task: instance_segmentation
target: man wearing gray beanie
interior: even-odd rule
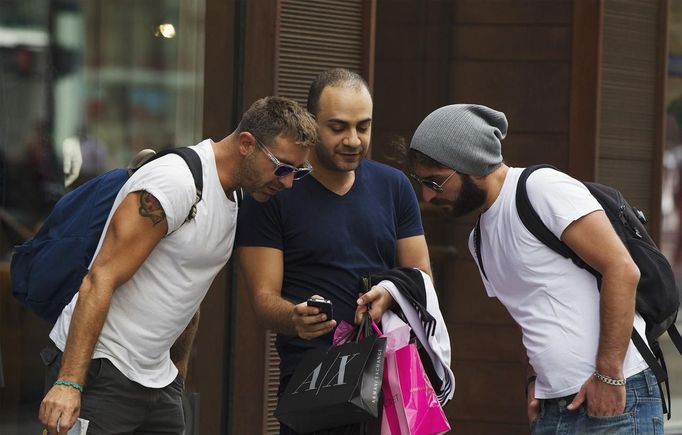
[[[406,157],[413,178],[419,183],[423,200],[441,207],[446,213],[456,216],[479,213],[478,223],[469,236],[469,250],[477,263],[487,294],[500,300],[521,328],[531,375],[527,381],[528,416],[533,434],[555,433],[560,425],[569,429],[568,433],[654,433],[654,426],[663,431],[662,404],[655,376],[630,340],[633,326],[644,337],[645,322],[635,310],[635,291],[641,273],[613,228],[601,206],[582,183],[552,168],[542,168],[530,173],[525,183],[530,203],[548,229],[602,276],[600,288],[594,275],[558,254],[533,235],[520,219],[515,200],[523,169],[504,165],[500,144],[507,134],[507,119],[503,113],[481,105],[456,104],[439,108],[425,118],[414,133]]]

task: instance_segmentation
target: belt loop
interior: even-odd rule
[[[645,379],[649,396],[654,396],[659,387],[657,380],[651,369],[647,368],[642,373]]]

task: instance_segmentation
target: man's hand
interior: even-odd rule
[[[50,434],[64,434],[75,424],[80,412],[81,393],[76,389],[69,386],[61,385],[54,385],[48,392],[41,403],[39,414],[39,420]]]
[[[78,178],[82,164],[82,157],[80,145],[80,140],[76,137],[69,137],[64,140],[62,144],[63,158],[63,163],[64,183],[65,187],[69,187]]]
[[[357,302],[358,306],[355,315],[355,323],[360,325],[363,315],[367,310],[367,304],[371,307],[369,311],[370,315],[375,322],[380,321],[383,315],[383,313],[392,307],[394,302],[393,298],[389,292],[384,287],[376,285],[372,287],[368,292],[360,296]]]
[[[572,411],[578,409],[583,402],[587,402],[587,411],[588,415],[596,417],[607,416],[613,416],[623,414],[626,402],[626,393],[625,386],[612,386],[598,380],[592,375],[583,385],[571,404],[568,405],[567,409]]]
[[[527,395],[527,411],[528,421],[530,425],[538,416],[540,409],[540,401],[535,398],[534,390],[535,388],[535,380],[531,380],[528,382]]]
[[[298,336],[304,339],[310,340],[328,333],[336,326],[336,321],[332,319],[327,319],[326,314],[320,312],[319,308],[308,306],[307,302],[303,302],[293,307],[291,318],[295,329]]]

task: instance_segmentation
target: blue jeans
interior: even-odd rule
[[[538,416],[531,424],[531,433],[535,435],[591,434],[655,435],[664,433],[664,427],[659,386],[652,370],[648,369],[626,379],[626,404],[624,414],[605,417],[594,417],[587,415],[586,404],[574,411],[568,411],[565,407],[573,401],[574,395],[561,398],[540,400],[540,411]]]

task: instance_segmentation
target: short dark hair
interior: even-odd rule
[[[312,148],[318,140],[317,126],[313,117],[295,101],[287,98],[271,96],[260,99],[254,102],[244,114],[236,130],[237,134],[246,131],[251,133],[267,145],[277,136],[281,134],[291,137],[298,144],[306,148]]]
[[[369,92],[369,86],[363,77],[357,73],[343,68],[334,68],[321,72],[313,81],[309,89],[307,101],[307,109],[311,114],[316,115],[319,109],[319,100],[323,90],[328,86],[335,87],[346,87],[354,89],[358,89],[365,88]]]
[[[421,152],[410,148],[404,137],[398,136],[391,141],[392,147],[388,154],[387,159],[393,164],[406,172],[411,172],[417,164],[418,165],[433,168],[445,168],[452,169]]]

